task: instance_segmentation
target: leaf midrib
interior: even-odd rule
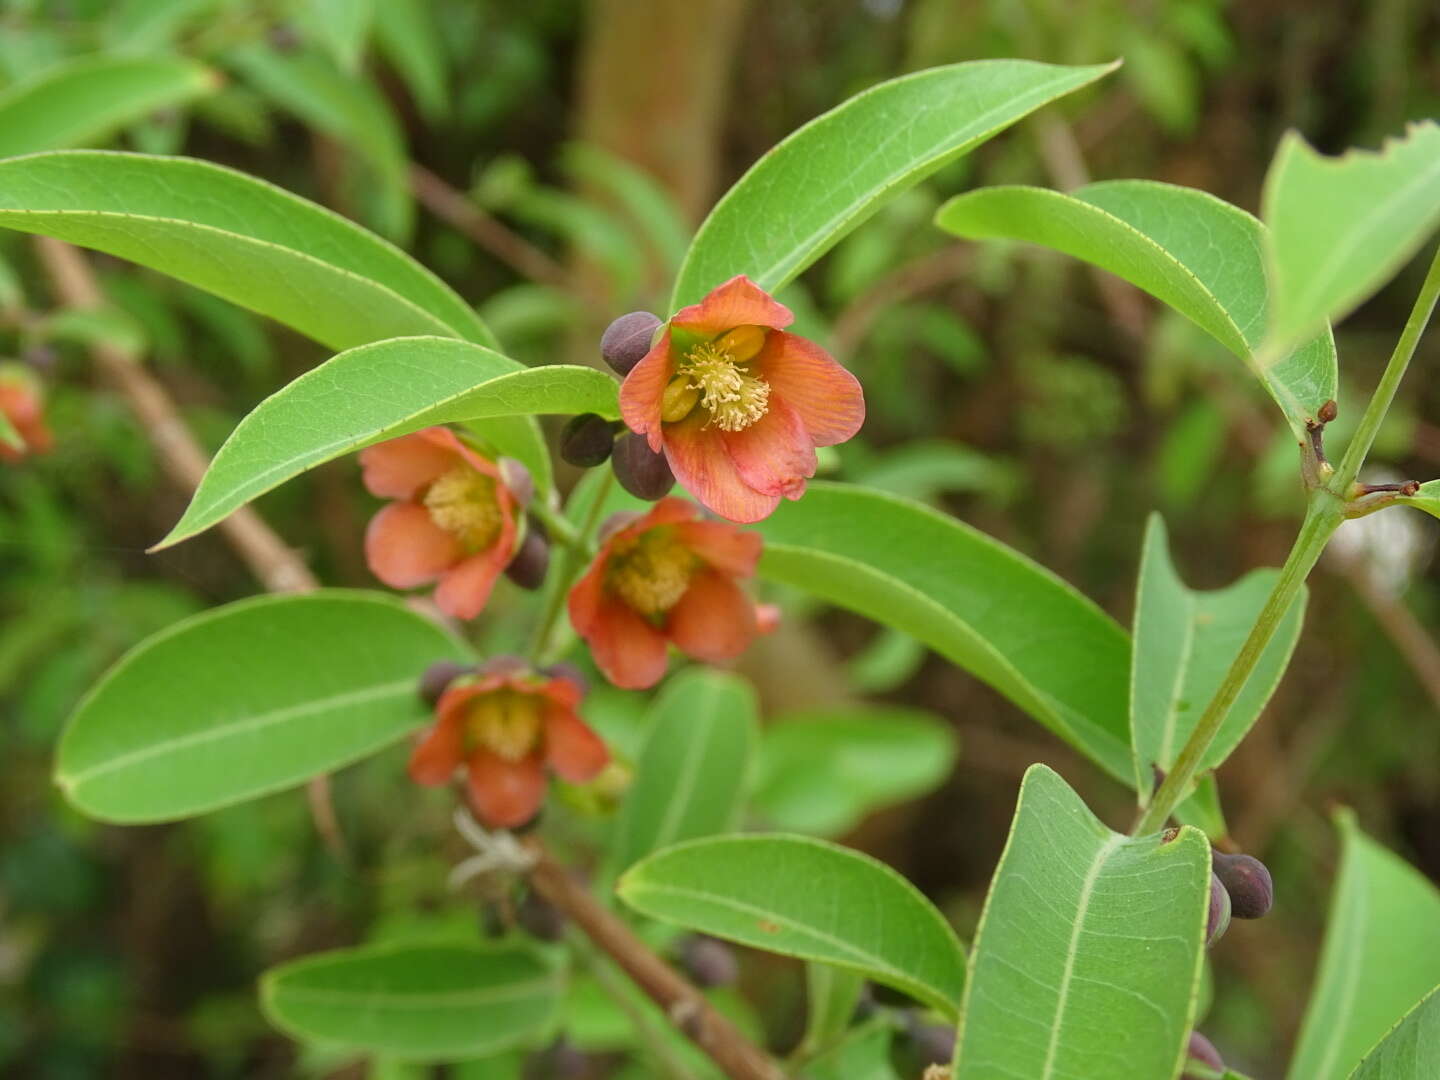
[[[464,1007],[518,1000],[532,997],[541,998],[556,990],[557,984],[553,978],[542,978],[504,986],[450,991],[435,991],[412,994],[402,994],[307,987],[291,987],[277,981],[271,988],[273,1002],[281,1006],[294,1002],[351,1006],[355,1008],[381,1006],[398,1010],[446,1006]]]

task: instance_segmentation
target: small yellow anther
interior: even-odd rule
[[[701,390],[691,382],[689,376],[681,374],[671,378],[663,393],[661,411],[663,421],[670,423],[682,420],[692,412],[701,397]]]
[[[737,327],[727,332],[713,343],[717,348],[727,354],[733,362],[742,364],[748,362],[758,355],[765,343],[768,332],[766,328],[755,325],[746,325]]]

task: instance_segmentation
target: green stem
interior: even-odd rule
[[[552,634],[575,578],[586,566],[593,552],[593,538],[602,511],[614,480],[613,471],[608,470],[595,493],[594,498],[577,532],[573,543],[568,545],[565,557],[555,569],[553,589],[547,596],[545,608],[531,641],[529,655],[532,663],[540,663],[547,652]]]
[[[1133,835],[1151,834],[1164,826],[1180,802],[1188,795],[1205,756],[1227,716],[1335,530],[1344,519],[1349,492],[1377,434],[1440,295],[1440,249],[1436,251],[1412,311],[1340,466],[1326,485],[1311,492],[1305,520],[1266,604],[1219,688],[1190,735],[1172,767],[1132,830]]]
[[[582,530],[578,529],[561,513],[549,507],[539,498],[535,498],[527,509],[545,528],[551,540],[569,548],[574,548],[582,545]]]
[[[1349,487],[1354,483],[1377,434],[1440,295],[1440,247],[1437,247],[1419,294],[1378,386],[1349,444],[1330,489],[1342,498],[1349,498]]]

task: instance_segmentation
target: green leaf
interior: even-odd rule
[[[1396,502],[1413,507],[1440,519],[1440,480],[1432,480],[1421,485],[1419,490],[1415,496],[1407,497],[1397,497]]]
[[[890,1017],[878,1016],[864,1024],[856,1027],[841,1041],[806,1066],[800,1074],[802,1080],[900,1080],[891,1061],[891,1047],[895,1034],[895,1023]]]
[[[0,95],[0,158],[103,141],[127,125],[159,109],[175,106],[215,90],[220,82],[215,71],[185,59],[128,59],[84,58],[48,68],[39,78],[13,87]]]
[[[26,445],[10,418],[4,411],[0,409],[0,444],[16,450],[24,450]]]
[[[1267,290],[1263,260],[1264,228],[1253,216],[1208,194],[1188,188],[1148,181],[1114,181],[1087,185],[1069,194],[1029,187],[990,187],[955,197],[937,211],[936,225],[958,236],[975,239],[1000,237],[1040,244],[1108,270],[1158,298],[1208,332],[1249,366],[1283,411],[1298,439],[1307,437],[1305,425],[1326,401],[1336,398],[1338,378],[1334,346],[1328,327],[1292,353],[1272,362],[1258,357],[1266,321]]]
[[[1063,67],[1019,60],[983,60],[926,70],[881,83],[803,126],[769,151],[726,193],[700,228],[681,267],[670,310],[695,302],[725,280],[743,272],[769,293],[782,288],[890,199],[1042,106],[1098,79],[1116,66]]]
[[[594,412],[616,417],[617,385],[613,378],[593,368],[563,365],[529,369],[485,347],[445,338],[400,338],[346,351],[293,381],[257,406],[237,427],[217,453],[179,523],[157,547],[172,545],[214,525],[243,504],[310,468],[365,447],[437,424],[511,415]]]
[[[1326,158],[1315,151],[1293,130],[1283,138],[1266,177],[1261,213],[1269,229],[1269,264],[1273,303],[1266,349],[1278,350],[1308,335],[1327,320],[1339,320],[1386,282],[1420,247],[1440,223],[1440,125],[1427,121],[1410,125],[1404,137],[1390,140],[1377,152],[1353,150],[1337,158]]]
[[[1400,1016],[1440,981],[1440,892],[1417,871],[1361,833],[1351,812],[1336,815],[1342,842],[1341,861],[1316,979],[1287,1077],[1291,1080],[1339,1080],[1348,1076],[1367,1052],[1385,1035]]]
[[[817,481],[811,484],[804,500],[784,503],[757,528],[766,540],[761,575],[807,591],[910,634],[987,683],[1126,784],[1133,778],[1125,702],[1130,660],[1128,635],[1093,603],[1046,570],[990,537],[923,505],[867,489]]]
[[[1147,526],[1137,588],[1131,676],[1131,728],[1137,789],[1148,803],[1155,766],[1168,772],[1224,678],[1266,603],[1280,572],[1258,569],[1224,589],[1202,592],[1186,587],[1170,557],[1163,518],[1152,513]],[[1282,621],[1200,763],[1201,771],[1220,766],[1257,720],[1282,677],[1301,632],[1307,595],[1303,590]]]
[[[324,46],[340,69],[353,77],[356,73],[373,21],[377,17],[377,0],[306,0],[299,10],[303,17],[303,23]],[[378,6],[385,7],[388,0]]]
[[[627,794],[614,837],[612,855],[615,867],[624,869],[651,852],[685,840],[731,831],[736,827],[751,770],[758,734],[758,705],[752,686],[734,675],[698,668],[685,671],[670,680],[652,707],[649,732],[636,764],[636,780]]]
[[[1436,987],[1402,1019],[1361,1062],[1350,1076],[1350,1080],[1431,1080],[1440,1074],[1440,987]]]
[[[619,881],[618,894],[640,913],[759,949],[840,966],[900,990],[953,1018],[965,978],[964,952],[953,931],[933,905],[899,874],[873,858],[833,844],[804,837],[777,834],[715,837],[690,841],[656,853],[632,867]]]
[[[948,776],[956,757],[957,741],[951,725],[933,714],[907,708],[856,706],[791,713],[767,725],[762,735],[760,778],[753,801],[754,811],[775,829],[833,837],[849,830],[874,809],[915,798],[934,788]]]
[[[1199,832],[1186,826],[1167,844],[1160,834],[1132,838],[1108,830],[1054,771],[1037,764],[1025,774],[1009,839],[990,889],[974,943],[954,1066],[954,1080],[1003,1080],[1016,1077],[1174,1077],[1183,1060],[1200,980],[1210,865],[1208,840]]]
[[[263,596],[215,608],[175,624],[129,651],[93,688],[73,714],[59,746],[56,779],[72,802],[89,815],[113,822],[147,822],[182,818],[287,788],[367,756],[421,725],[427,714],[414,689],[420,673],[435,659],[467,659],[466,649],[446,632],[393,599],[378,594],[327,590],[301,596]]]
[[[446,50],[435,23],[434,9],[427,0],[384,0],[375,11],[375,35],[377,45],[387,61],[404,80],[420,112],[430,121],[442,119],[448,107]]]
[[[800,1042],[792,1055],[793,1059],[804,1061],[827,1049],[839,1041],[850,1027],[865,986],[865,979],[857,973],[821,963],[808,963],[806,967],[806,1027]]]
[[[369,194],[378,197],[379,226],[386,235],[402,240],[408,236],[413,225],[413,206],[408,187],[408,153],[399,121],[376,84],[340,70],[328,56],[316,51],[288,54],[258,45],[236,48],[226,54],[226,63],[244,76],[245,80],[271,102],[345,146],[371,169],[377,185]]]
[[[527,950],[455,945],[357,947],[312,955],[268,971],[260,982],[261,1005],[270,1021],[296,1038],[329,1042],[406,1060],[441,1061],[488,1054],[541,1036],[553,1021],[563,985],[558,972]]]
[[[436,277],[398,249],[334,213],[239,172],[195,160],[97,151],[72,151],[36,155],[0,162],[0,226],[49,236],[112,254],[160,271],[273,318],[337,350],[395,337],[428,334],[464,338],[493,348],[496,343],[470,307]]]

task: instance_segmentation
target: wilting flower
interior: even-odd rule
[[[0,364],[0,411],[20,438],[24,448],[18,448],[0,440],[0,460],[14,462],[31,453],[43,453],[51,448],[53,440],[43,416],[43,394],[39,381],[28,369],[16,364]]]
[[[434,600],[443,612],[464,620],[480,614],[496,581],[516,550],[516,498],[502,478],[499,467],[462,443],[449,428],[434,427],[369,447],[360,453],[365,486],[375,495],[395,500],[381,509],[370,522],[365,539],[366,560],[372,572],[387,585],[403,590],[439,581]]]
[[[737,522],[754,522],[769,516],[782,496],[797,500],[816,469],[815,448],[845,441],[854,435],[864,420],[863,394],[858,381],[815,343],[782,330],[793,321],[793,314],[742,274],[715,289],[699,303],[676,312],[657,343],[627,375],[620,391],[621,414],[631,430],[647,436],[651,449],[664,452],[678,481],[710,510]]]
[[[512,828],[528,822],[541,807],[548,785],[546,768],[567,781],[578,784],[594,778],[610,760],[604,743],[575,712],[584,692],[572,678],[539,675],[518,664],[452,682],[436,703],[436,721],[414,750],[409,765],[410,776],[418,783],[434,786],[449,782],[459,767],[465,768],[468,799],[479,821],[493,828]]]
[[[571,624],[588,643],[598,667],[613,684],[639,690],[659,682],[667,667],[667,641],[697,659],[713,662],[729,660],[743,651],[759,631],[756,607],[735,580],[752,576],[761,550],[761,538],[725,522],[701,520],[697,507],[685,500],[667,496],[640,518],[627,522],[606,539],[590,568],[573,588],[568,599]]]

